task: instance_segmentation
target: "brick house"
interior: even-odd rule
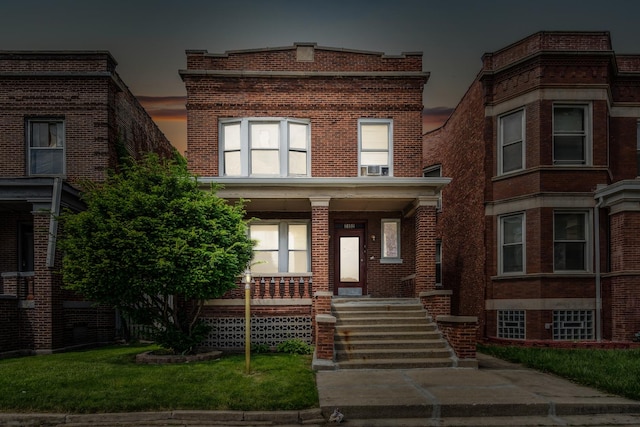
[[[481,70],[444,126],[424,136],[424,157],[427,170],[453,178],[443,193],[442,210],[438,214],[437,230],[441,260],[441,286],[452,291],[452,313],[477,316],[480,320],[479,338],[510,340],[578,341],[631,341],[640,330],[640,106],[640,55],[620,55],[613,51],[609,32],[540,32],[495,52],[483,55]]]
[[[60,263],[62,254],[56,249],[55,240],[58,229],[55,215],[65,208],[82,209],[79,182],[83,180],[102,181],[108,169],[117,167],[118,157],[125,151],[132,155],[152,150],[164,156],[172,155],[175,151],[117,74],[115,60],[108,52],[34,51],[0,51],[0,224],[0,355],[15,354],[45,353],[80,345],[111,341],[115,334],[114,313],[61,288]]]
[[[251,279],[253,342],[273,345],[293,337],[313,342],[316,315],[328,314],[333,296],[415,297],[435,289],[435,219],[439,193],[450,179],[422,176],[422,94],[429,75],[422,71],[422,53],[388,56],[380,53],[321,47],[311,43],[298,43],[288,47],[233,51],[220,54],[187,50],[187,68],[179,72],[187,88],[187,157],[190,171],[199,176],[203,187],[219,184],[218,195],[232,202],[245,199],[251,237],[258,241]],[[240,282],[237,290],[207,303],[204,316],[215,328],[207,344],[220,348],[244,347],[244,287]]]

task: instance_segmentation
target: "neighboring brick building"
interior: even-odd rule
[[[173,155],[174,151],[170,144],[116,73],[116,62],[108,52],[34,51],[0,51],[0,214],[0,355],[14,353],[43,353],[79,345],[111,341],[115,332],[113,311],[98,307],[61,288],[60,264],[61,254],[56,250],[55,239],[58,228],[54,216],[63,208],[82,209],[79,182],[83,180],[102,181],[108,169],[116,168],[119,156],[125,153],[136,156],[142,152],[154,151],[164,156]]]
[[[293,336],[311,341],[313,333],[313,315],[329,312],[331,296],[416,297],[435,288],[435,213],[440,191],[449,179],[422,177],[422,94],[429,74],[422,71],[422,53],[388,56],[378,53],[320,47],[309,43],[292,46],[211,54],[204,51],[187,51],[187,69],[179,71],[187,90],[188,130],[187,156],[190,169],[205,186],[214,183],[222,185],[217,194],[231,201],[245,199],[248,218],[258,218],[250,226],[251,237],[259,241],[253,266],[252,309],[253,322],[257,325],[253,342],[274,345]],[[244,346],[243,285],[223,298],[209,302],[204,315],[216,328],[208,344],[226,349]]]
[[[442,286],[453,291],[453,314],[478,316],[482,325],[478,332],[481,337],[521,340],[630,341],[640,330],[640,138],[640,57],[613,53],[609,32],[540,32],[498,51],[484,55],[482,69],[447,122],[441,128],[424,135],[424,166],[441,169],[441,174],[454,180],[443,192],[442,210],[438,215],[438,236],[441,240]]]

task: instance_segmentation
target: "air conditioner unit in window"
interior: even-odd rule
[[[363,168],[364,175],[369,176],[388,176],[389,174],[389,167],[385,166],[377,165],[369,165],[365,167],[367,168]]]

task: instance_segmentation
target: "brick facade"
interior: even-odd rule
[[[223,184],[217,194],[231,201],[246,200],[247,216],[264,221],[301,221],[309,226],[307,274],[312,284],[311,299],[289,300],[304,305],[311,319],[330,314],[332,295],[369,295],[375,297],[417,297],[420,290],[435,287],[435,208],[439,193],[449,179],[422,178],[422,93],[429,74],[422,71],[422,53],[388,56],[381,53],[329,48],[305,43],[287,47],[234,51],[214,55],[204,51],[187,51],[187,69],[179,71],[187,89],[187,154],[189,169],[207,183]],[[308,144],[304,155],[308,160],[308,172],[302,176],[294,176],[274,169],[260,175],[246,172],[255,159],[247,154],[253,147],[252,137],[241,137],[231,156],[238,156],[243,172],[228,173],[222,165],[226,160],[225,141],[226,124],[262,122],[281,123],[291,120],[308,124]],[[361,167],[361,121],[385,125],[390,135],[387,156],[388,176],[365,176]],[[342,281],[339,268],[341,235],[357,237],[360,252],[353,262],[359,273],[354,286]],[[382,260],[382,220],[398,221],[398,258]],[[331,321],[320,326],[314,323],[315,343],[320,353],[325,354]],[[260,274],[257,280],[278,283],[280,277],[296,276],[294,272]],[[414,274],[421,285],[408,288],[402,278]],[[271,306],[284,313],[291,308],[282,301]],[[263,310],[253,293],[257,312]]]
[[[444,288],[452,290],[452,314],[479,316],[481,323],[477,338],[512,338],[512,332],[527,340],[561,340],[572,335],[571,327],[580,329],[577,340],[630,340],[640,331],[637,293],[638,281],[638,233],[634,233],[637,209],[619,200],[637,200],[637,132],[640,115],[640,57],[613,53],[608,32],[540,32],[495,52],[484,54],[480,73],[443,127],[424,136],[425,165],[442,164],[442,174],[454,180],[443,192],[443,209],[438,217],[437,234],[442,239]],[[584,131],[582,161],[572,164],[559,162],[561,137],[554,138],[554,108],[579,110],[583,119],[578,126]],[[564,243],[555,244],[555,217],[564,213],[573,214],[579,219],[584,256],[577,268],[562,268],[559,259]],[[505,232],[500,221],[509,215],[522,216],[522,266],[506,272],[502,270],[506,245],[501,239]],[[523,152],[521,165],[502,173],[502,155],[510,155],[503,141],[501,123],[511,115],[522,118],[521,142],[516,142]],[[506,318],[522,315],[519,321]],[[502,328],[498,316],[503,316]]]
[[[3,154],[0,158],[0,267],[5,284],[15,281],[14,287],[0,285],[3,294],[2,303],[11,305],[8,312],[15,313],[8,321],[12,328],[1,328],[0,354],[11,352],[49,352],[73,346],[111,341],[115,333],[114,311],[94,307],[79,296],[63,290],[59,270],[61,258],[49,236],[59,231],[49,214],[64,208],[82,209],[79,197],[80,184],[83,180],[102,181],[108,170],[117,168],[119,156],[127,154],[137,157],[144,152],[154,151],[163,156],[173,155],[174,149],[116,73],[116,62],[108,52],[42,52],[34,51],[14,52],[2,51],[0,55],[0,149]],[[27,156],[30,151],[30,121],[62,123],[63,133],[60,162],[63,174],[31,173]]]

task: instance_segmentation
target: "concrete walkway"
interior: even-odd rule
[[[433,368],[429,369],[320,371],[316,374],[321,407],[304,411],[262,412],[222,411],[182,411],[139,413],[74,415],[58,414],[0,414],[0,426],[247,426],[293,426],[324,427],[337,425],[323,421],[337,408],[345,415],[342,424],[347,427],[488,426],[640,426],[640,401],[633,401],[577,385],[565,380],[482,355],[478,355],[479,368]]]

